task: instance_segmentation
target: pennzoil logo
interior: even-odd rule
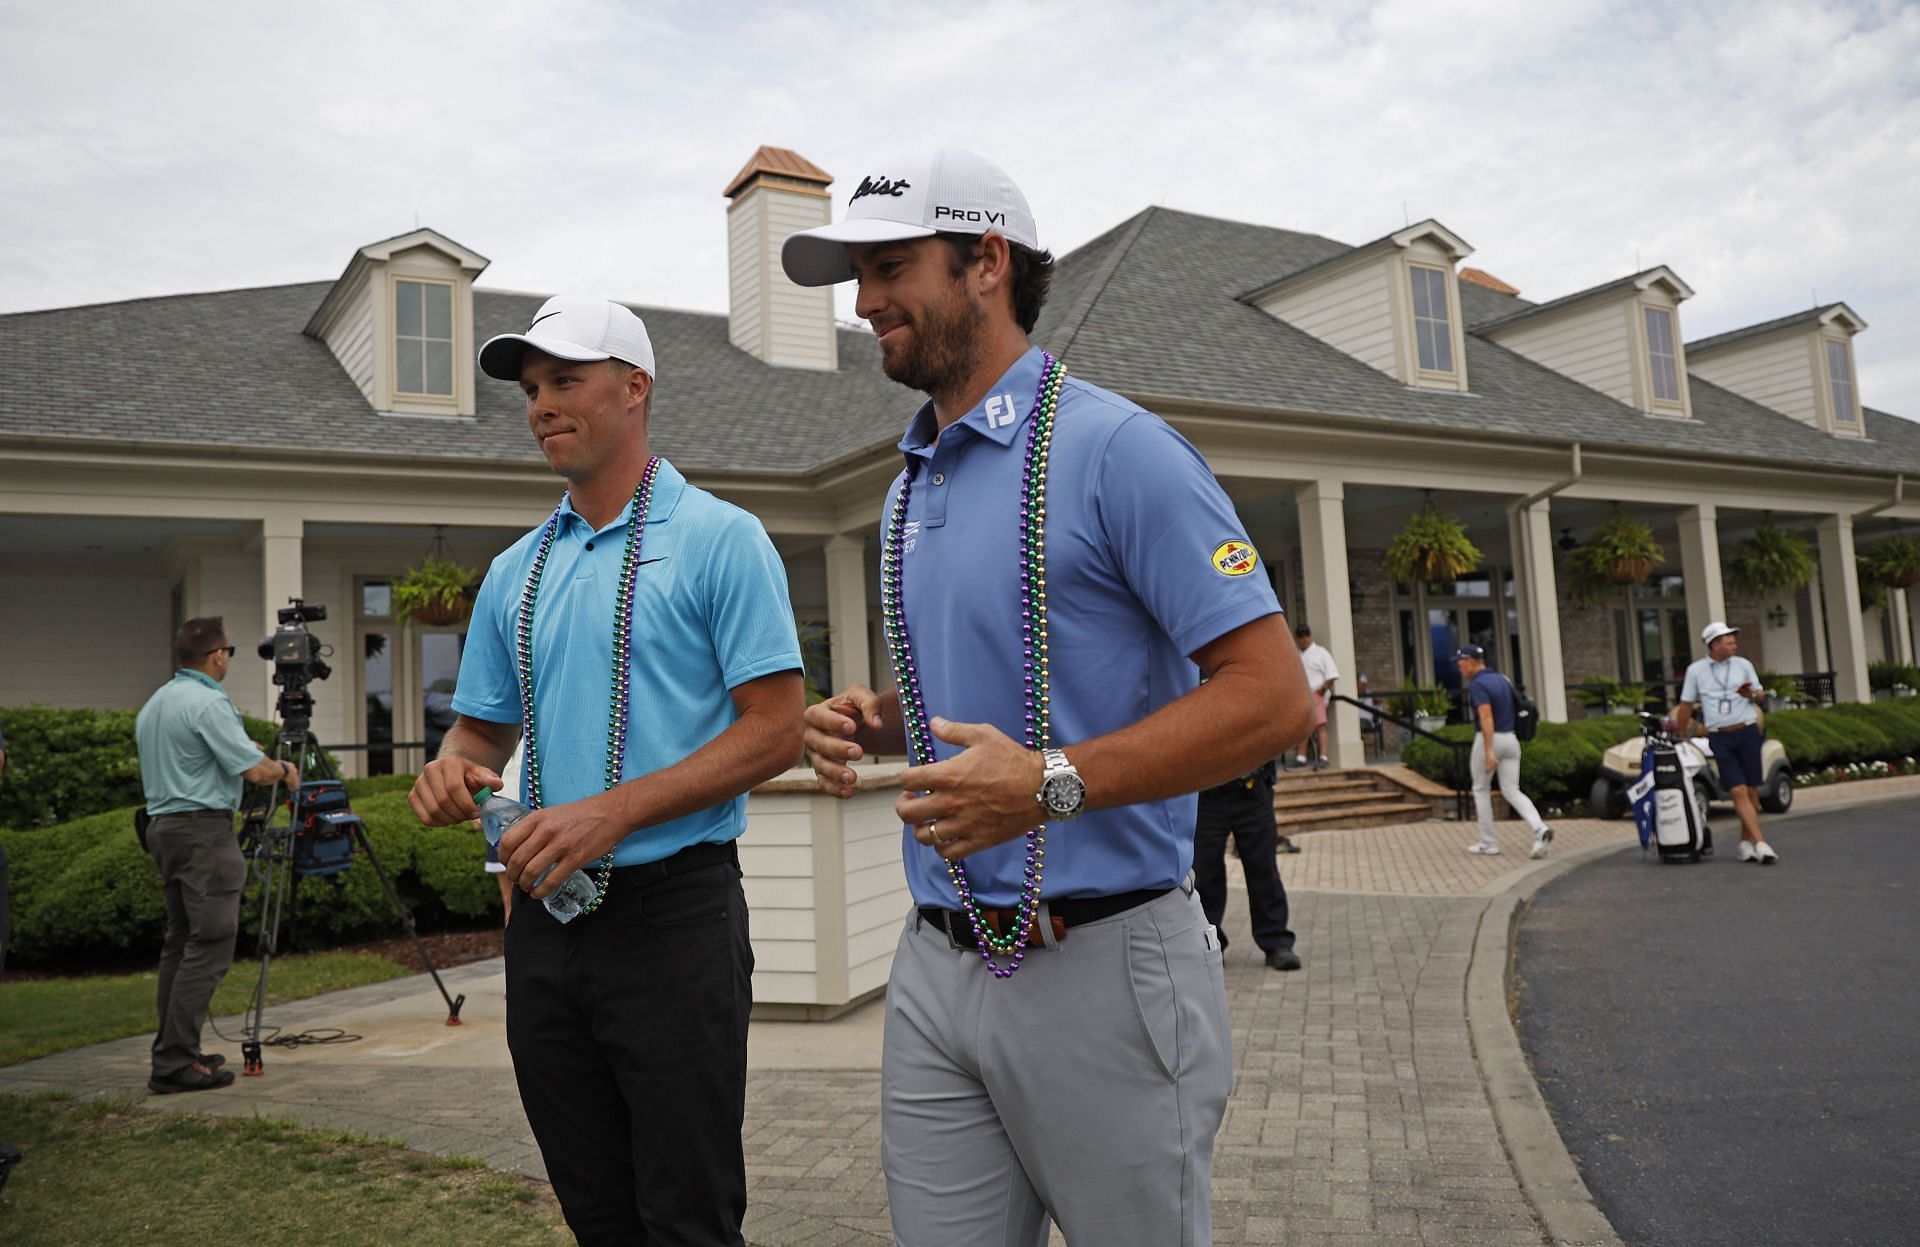
[[[1239,540],[1229,540],[1218,545],[1212,554],[1211,561],[1216,570],[1224,576],[1233,577],[1243,576],[1251,572],[1257,564],[1257,552],[1250,543]]]

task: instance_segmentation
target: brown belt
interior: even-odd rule
[[[1742,724],[1709,728],[1708,727],[1707,732],[1715,734],[1742,730],[1757,727],[1758,723],[1744,723]]]

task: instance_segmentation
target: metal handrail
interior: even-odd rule
[[[1376,704],[1370,705],[1343,694],[1330,693],[1327,701],[1344,703],[1354,707],[1364,715],[1375,716],[1402,728],[1411,734],[1424,737],[1448,748],[1453,755],[1453,763],[1449,768],[1449,779],[1455,795],[1456,817],[1462,821],[1470,821],[1474,816],[1471,804],[1470,742],[1448,740],[1422,728],[1410,719],[1398,715]]]

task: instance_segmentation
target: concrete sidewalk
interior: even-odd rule
[[[1252,942],[1235,867],[1227,973],[1237,1079],[1217,1150],[1214,1191],[1216,1244],[1527,1244],[1611,1241],[1590,1204],[1532,1087],[1504,1011],[1505,924],[1519,898],[1582,856],[1633,849],[1632,822],[1560,821],[1549,859],[1529,862],[1524,826],[1502,824],[1502,857],[1466,855],[1471,827],[1443,822],[1303,835],[1300,854],[1282,858],[1306,970],[1285,975],[1266,970]],[[144,1089],[147,1037],[115,1041],[0,1070],[0,1090],[124,1097],[155,1109],[292,1118],[316,1126],[399,1138],[422,1150],[478,1157],[501,1169],[545,1176],[519,1103],[505,1047],[502,967],[494,960],[445,972],[450,990],[467,995],[462,1027],[443,1026],[444,1007],[424,975],[271,1009],[267,1021],[289,1032],[334,1027],[362,1037],[357,1042],[267,1050],[266,1074],[212,1094],[150,1098]],[[768,1247],[887,1243],[888,1227],[879,1159],[878,1091],[882,1009],[873,1003],[829,1023],[754,1023],[745,1140],[750,1182],[748,1241]],[[1801,810],[1920,796],[1920,777],[1804,791]],[[1791,864],[1792,819],[1768,820],[1769,832]],[[1731,851],[1735,822],[1718,815],[1714,827]],[[220,1030],[236,1035],[238,1019],[220,1019]],[[237,1044],[215,1044],[237,1062]]]

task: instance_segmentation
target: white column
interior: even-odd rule
[[[873,681],[868,641],[868,622],[866,546],[863,537],[841,534],[830,538],[825,545],[832,684],[829,694],[856,683],[871,686]]]
[[[277,611],[287,606],[290,598],[303,595],[302,549],[304,522],[297,513],[283,511],[268,514],[262,518],[261,543],[264,623],[262,635],[270,635],[278,626]],[[277,693],[271,682],[274,666],[271,662],[260,665],[261,678],[265,687],[264,704],[271,712]]]
[[[1296,491],[1296,502],[1299,515],[1306,613],[1316,641],[1329,650],[1341,675],[1334,690],[1352,696],[1356,667],[1346,546],[1342,482],[1319,480]],[[1364,754],[1357,713],[1350,707],[1331,702],[1328,717],[1330,764],[1337,767],[1364,767]]]
[[[1525,682],[1545,721],[1564,722],[1568,718],[1566,684],[1558,608],[1557,585],[1549,501],[1543,500],[1521,511],[1510,512],[1510,538],[1513,542],[1517,612],[1519,616],[1526,669]]]
[[[1709,622],[1725,621],[1725,606],[1715,508],[1709,504],[1683,509],[1678,518],[1682,574],[1685,588],[1689,628],[1694,640],[1696,658],[1704,655],[1704,648],[1696,642],[1700,632]]]
[[[1887,595],[1887,607],[1890,617],[1893,650],[1889,657],[1891,661],[1910,665],[1914,660],[1910,622],[1909,590],[1889,588]]]
[[[1823,515],[1817,523],[1818,542],[1830,661],[1835,674],[1835,697],[1839,702],[1865,702],[1871,699],[1866,670],[1864,635],[1851,515]]]

